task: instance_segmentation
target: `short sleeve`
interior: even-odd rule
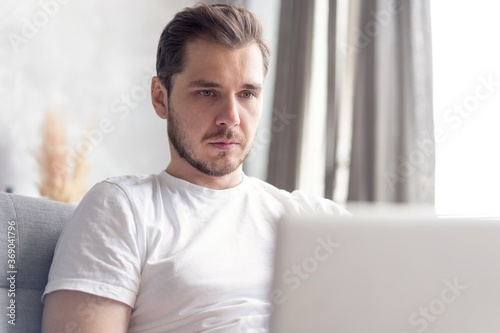
[[[131,203],[123,189],[116,184],[105,181],[94,186],[85,196],[76,209],[72,217],[64,229],[57,244],[47,284],[42,300],[48,293],[58,290],[76,290],[119,301],[133,307],[138,293],[141,269],[141,257],[139,249],[138,230]]]

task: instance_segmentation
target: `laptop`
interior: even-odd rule
[[[310,217],[288,216],[280,222],[278,229],[274,281],[271,298],[273,306],[270,325],[271,333],[455,333],[500,333],[500,220],[449,219],[445,220],[428,217]]]

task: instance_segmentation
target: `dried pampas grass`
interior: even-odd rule
[[[63,116],[52,111],[47,111],[45,117],[42,132],[43,139],[41,153],[39,161],[40,165],[41,173],[40,194],[49,199],[64,202],[69,202],[74,203],[79,202],[87,190],[87,178],[90,168],[85,160],[84,154],[76,154],[76,158],[70,162],[69,155],[69,149],[65,126],[65,121]]]

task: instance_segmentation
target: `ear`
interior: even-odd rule
[[[168,119],[168,107],[167,92],[159,77],[156,76],[152,78],[151,87],[151,97],[153,106],[158,116],[163,119]]]

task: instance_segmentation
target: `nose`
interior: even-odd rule
[[[238,126],[240,123],[239,110],[239,106],[236,97],[230,96],[224,99],[219,112],[217,115],[216,122],[217,126],[221,127],[232,128]]]

